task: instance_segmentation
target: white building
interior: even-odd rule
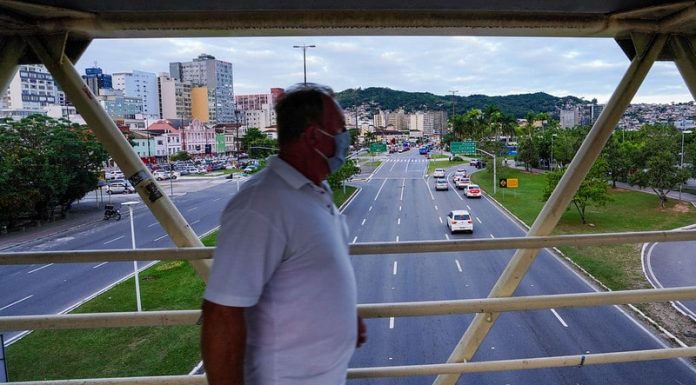
[[[52,105],[58,105],[58,93],[59,89],[52,76],[43,65],[20,65],[12,80],[10,82],[4,94],[0,100],[0,107],[3,116],[7,116],[24,117],[33,113],[45,114],[45,107]]]
[[[135,70],[131,73],[116,73],[112,74],[113,88],[123,91],[124,96],[142,98],[142,112],[147,118],[156,119],[160,118],[158,83],[156,74],[142,71]]]
[[[168,73],[160,73],[157,78],[158,86],[159,119],[177,119],[177,108],[176,85],[176,80],[170,77]]]

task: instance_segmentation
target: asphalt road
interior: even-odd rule
[[[451,186],[449,191],[434,191],[433,180],[423,178],[428,163],[420,156],[412,151],[390,156],[369,181],[359,184],[362,189],[353,203],[345,210],[352,233],[352,243],[522,236],[526,232],[485,198],[469,200]],[[495,360],[659,348],[665,345],[618,307],[608,306],[599,308],[557,309],[503,314],[475,356],[474,360]],[[512,255],[512,250],[406,255],[356,256],[353,260],[357,277],[360,303],[462,299],[486,297]],[[471,320],[473,315],[397,318],[367,320],[369,338],[367,344],[355,353],[350,367],[407,365],[445,362]],[[459,384],[696,384],[696,371],[682,359],[653,362],[464,375]],[[515,295],[556,294],[594,291],[593,287],[558,258],[546,251],[542,251]],[[468,209],[475,219],[475,233],[450,235],[444,223],[447,212],[454,209]],[[351,380],[348,384],[430,384],[434,377]]]
[[[645,246],[642,255],[646,276],[653,286],[658,288],[692,286],[696,285],[696,265],[693,261],[693,256],[694,242],[685,241],[685,242],[650,243]],[[673,303],[676,308],[688,315],[696,321],[696,301],[674,301]]]
[[[486,199],[468,200],[457,190],[434,192],[432,179],[424,179],[427,162],[414,151],[390,156],[368,181],[357,183],[362,190],[345,211],[351,230],[351,242],[393,242],[466,238],[521,236],[525,231]],[[546,310],[503,314],[473,360],[490,360],[659,348],[665,345],[616,306],[598,308]],[[480,252],[366,256],[353,256],[360,303],[457,299],[485,297],[513,254],[511,250]],[[132,273],[133,266],[130,262],[104,263],[0,266],[0,315],[57,313],[74,306],[110,284]],[[473,315],[368,320],[368,343],[356,352],[350,367],[403,365],[445,362]],[[683,360],[667,360],[653,362],[465,375],[459,384],[696,384],[696,371]],[[542,251],[515,295],[551,294],[594,291],[592,286],[549,252]],[[128,215],[121,222],[107,222],[89,229],[63,234],[57,238],[24,245],[16,250],[114,249],[131,247]],[[217,226],[219,214],[225,203],[236,191],[236,181],[221,180],[207,188],[174,197],[176,205],[199,235]],[[135,212],[137,246],[143,248],[172,246],[171,242],[143,204]],[[476,221],[474,233],[450,235],[443,220],[450,209],[469,209]],[[432,382],[432,377],[351,380],[348,384],[422,384]]]

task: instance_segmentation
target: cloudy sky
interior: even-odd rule
[[[339,91],[349,88],[386,87],[398,90],[428,92],[440,95],[450,95],[453,89],[458,96],[475,94],[498,95],[544,92],[557,96],[571,95],[588,99],[597,98],[601,104],[607,101],[629,65],[629,61],[612,39],[548,38],[445,37],[250,37],[246,38],[215,38],[100,40],[94,41],[76,65],[80,72],[96,63],[107,73],[132,71],[167,72],[171,61],[190,61],[203,52],[234,64],[234,85],[236,94],[265,93],[272,87],[285,87],[303,80],[302,51],[292,45],[317,45],[307,49],[307,81],[326,84]],[[688,102],[693,100],[672,62],[656,62],[633,102],[646,103]]]

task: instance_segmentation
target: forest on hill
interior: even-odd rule
[[[508,114],[518,118],[523,118],[530,112],[546,112],[552,115],[557,115],[559,108],[567,102],[574,104],[588,102],[574,96],[558,97],[541,92],[526,94],[499,96],[475,95],[464,96],[454,95],[447,95],[441,96],[426,92],[413,92],[401,91],[378,87],[372,87],[364,89],[348,89],[337,93],[337,99],[344,108],[348,108],[356,106],[368,106],[374,113],[377,109],[388,110],[396,110],[403,107],[406,112],[433,110],[447,110],[451,115],[453,102],[455,114],[462,114],[473,108],[484,110],[489,105],[496,105],[504,114]]]

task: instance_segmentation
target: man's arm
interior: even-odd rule
[[[209,385],[244,385],[244,359],[246,343],[246,328],[244,314],[244,308],[223,306],[204,300],[202,307],[202,319],[201,348],[204,366]]]

